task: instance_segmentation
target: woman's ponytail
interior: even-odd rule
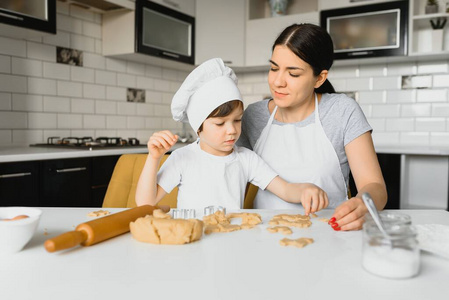
[[[320,94],[327,93],[334,93],[336,92],[333,86],[328,79],[326,79],[323,84],[319,87],[315,89],[315,92]]]

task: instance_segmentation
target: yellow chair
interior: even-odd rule
[[[243,209],[252,209],[254,206],[254,200],[256,195],[258,191],[258,187],[248,182],[245,194],[244,205]]]
[[[102,207],[106,208],[109,207],[124,207],[129,208],[136,207],[135,197],[136,189],[139,178],[147,157],[147,154],[124,154],[118,160],[113,172],[103,203]],[[177,200],[178,188],[175,188],[160,201],[157,205],[167,205],[171,208],[177,208]],[[168,157],[167,153],[161,160],[159,167],[163,164]]]

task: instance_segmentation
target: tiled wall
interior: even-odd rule
[[[0,36],[0,145],[25,145],[43,142],[50,136],[87,136],[98,137],[102,136],[137,137],[144,143],[154,131],[164,128],[179,131],[181,125],[172,120],[170,109],[170,100],[188,73],[174,70],[109,58],[102,56],[101,21],[102,15],[57,0],[57,34],[28,40],[14,39]],[[75,49],[83,51],[84,65],[80,67],[56,63],[56,46]],[[126,93],[127,88],[137,88],[146,90],[146,103],[127,102]]]
[[[104,136],[137,137],[144,143],[154,131],[168,128],[180,133],[180,124],[172,120],[170,110],[171,99],[187,74],[186,72],[102,57],[101,15],[58,1],[57,35],[28,40],[18,40],[0,36],[0,145],[25,145],[42,142],[51,136]],[[331,68],[330,80],[338,91],[357,92],[357,99],[374,129],[374,141],[376,145],[398,145],[449,146],[449,60],[440,60],[435,62],[365,65]],[[247,105],[269,95],[266,79],[267,72],[238,73],[239,85]],[[80,67],[56,63],[56,46],[84,51],[84,66]],[[146,89],[146,103],[134,103],[126,101],[126,88]],[[411,81],[411,88],[402,88],[402,76],[426,75]],[[425,81],[426,89],[419,89],[420,81]]]
[[[356,92],[357,99],[373,128],[373,138],[376,146],[393,145],[441,146],[449,147],[449,60],[434,61],[350,66],[342,67],[334,66],[330,72],[330,80],[337,91],[346,92]],[[240,81],[239,85],[247,102],[252,103],[270,94],[266,82],[266,72],[239,74]],[[411,84],[403,88],[402,85],[403,77],[411,76]],[[427,88],[417,88],[422,86],[422,80]]]

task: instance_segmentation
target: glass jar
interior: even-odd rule
[[[385,223],[386,230],[392,239],[385,238],[374,222],[366,222],[363,227],[362,265],[365,270],[380,277],[399,279],[412,277],[418,274],[420,266],[420,250],[418,246],[416,229],[411,224],[397,224]]]
[[[402,224],[411,225],[412,221],[410,216],[406,214],[388,211],[381,211],[383,212],[379,212],[380,217],[383,223],[390,224],[390,225],[395,224]],[[365,222],[368,223],[374,223],[374,221],[369,213],[365,217]]]

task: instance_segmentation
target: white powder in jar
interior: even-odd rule
[[[363,251],[362,265],[367,271],[376,275],[388,278],[408,278],[416,275],[419,271],[420,263],[419,255],[420,255],[419,249],[409,250],[402,248],[392,248],[388,245],[376,246],[369,246],[365,245]]]

